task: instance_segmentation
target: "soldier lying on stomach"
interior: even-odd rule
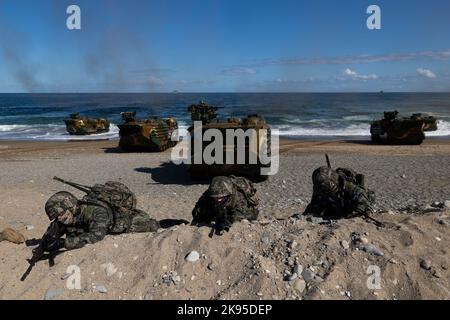
[[[45,210],[47,215],[51,221],[56,221],[58,228],[57,235],[46,245],[45,251],[51,252],[64,248],[69,250],[80,248],[88,244],[92,244],[101,240],[108,234],[114,234],[140,232],[154,232],[163,227],[167,227],[188,222],[183,220],[166,220],[158,221],[152,218],[146,212],[133,208],[126,210],[118,210],[104,201],[95,201],[95,198],[91,197],[87,199],[79,200],[69,192],[62,191],[51,196],[45,205]]]

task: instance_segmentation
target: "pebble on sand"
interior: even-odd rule
[[[446,200],[444,203],[444,206],[448,209],[450,209],[450,200]]]
[[[305,290],[306,286],[306,282],[302,279],[298,278],[299,279],[296,279],[293,286],[296,291],[300,294]]]
[[[302,276],[301,275],[303,271],[303,266],[298,264],[296,264],[293,269],[293,273],[297,274],[298,276]]]
[[[101,293],[107,293],[107,288],[103,285],[95,285],[94,288],[95,291]]]
[[[307,268],[303,270],[302,274],[301,274],[303,278],[306,282],[310,282],[314,279],[315,275],[315,273],[309,268]]]
[[[348,241],[344,240],[341,240],[340,243],[342,247],[346,250],[348,250],[350,247]]]
[[[359,248],[368,253],[371,254],[378,256],[384,256],[384,254],[380,249],[373,245],[369,244],[363,244],[359,246]]]
[[[191,251],[185,258],[185,260],[189,262],[193,262],[193,263],[197,261],[198,259],[199,261],[200,255],[197,251],[193,250],[195,251]]]
[[[420,267],[426,270],[430,270],[431,268],[431,261],[427,259],[422,259],[420,262]]]

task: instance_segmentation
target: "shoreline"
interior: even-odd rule
[[[385,156],[402,154],[415,155],[430,155],[439,154],[450,155],[450,140],[431,138],[426,139],[423,144],[417,146],[413,145],[385,145],[372,143],[369,138],[365,140],[333,139],[308,139],[286,138],[284,137],[279,139],[279,146],[280,154],[289,153],[320,153],[327,152],[385,155]],[[15,157],[22,155],[44,155],[48,153],[60,152],[66,155],[75,154],[83,154],[120,153],[124,153],[118,148],[118,140],[79,140],[57,141],[35,141],[13,140],[0,140],[0,159]],[[148,154],[163,154],[169,152],[173,149],[169,149],[162,153],[142,152]]]

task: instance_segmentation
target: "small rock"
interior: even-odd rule
[[[295,273],[290,274],[292,275],[286,275],[286,278],[285,276],[286,281],[292,281],[296,279],[297,279],[298,275]]]
[[[384,254],[380,249],[373,245],[369,244],[361,244],[359,247],[359,248],[368,253],[371,254],[378,256],[384,256]]]
[[[163,275],[162,280],[163,278],[163,283],[170,285],[172,283],[176,284],[181,281],[181,277],[179,275],[178,276],[176,271],[170,271],[170,272]]]
[[[431,268],[431,261],[427,259],[422,259],[420,262],[420,267],[426,270],[430,270]]]
[[[221,280],[217,280],[216,283],[219,287],[220,286],[222,285],[222,281]]]
[[[349,291],[345,291],[345,294],[347,297],[351,297],[351,292]]]
[[[214,262],[213,264],[212,262],[208,264],[207,269],[211,271],[214,271],[215,267]]]
[[[439,237],[435,237],[436,241],[440,242],[441,240],[441,238]]]
[[[298,264],[296,264],[293,269],[293,273],[297,274],[298,276],[302,276],[301,275],[303,271],[303,266]]]
[[[392,258],[387,261],[393,264],[398,264],[398,261],[394,259],[392,259]]]
[[[448,209],[450,209],[450,200],[446,200],[444,203],[444,206]]]
[[[101,293],[107,293],[107,288],[103,285],[95,285],[94,288],[95,291]]]
[[[315,273],[309,268],[307,268],[303,270],[302,274],[301,274],[303,278],[306,282],[310,282],[314,279],[315,275]]]
[[[191,251],[185,258],[186,261],[194,263],[195,262],[200,259],[200,255],[197,251],[193,250],[195,251]]]
[[[30,224],[29,224],[25,226],[26,230],[33,230],[34,228],[34,226]]]
[[[368,244],[369,242],[368,238],[367,238],[363,236],[360,238],[360,242],[364,244]]]
[[[288,243],[288,247],[291,249],[296,249],[294,248],[298,245],[297,241],[294,240]]]
[[[297,278],[299,279],[296,279],[293,286],[296,291],[300,294],[302,294],[306,287],[306,283],[303,279]]]
[[[439,211],[440,208],[438,207],[434,207],[430,205],[426,206],[424,209],[423,207],[423,211],[422,209],[423,213],[429,213]]]
[[[441,219],[437,222],[442,225],[450,226],[450,222],[446,220],[442,219]]]
[[[401,178],[405,179],[407,177],[405,176],[407,175],[403,174],[402,173]]]
[[[434,208],[442,208],[446,205],[442,202],[433,202],[430,206]]]
[[[323,218],[311,216],[309,216],[308,218],[307,216],[307,221],[312,222],[314,224],[319,224],[324,223],[324,222]]]
[[[348,250],[350,248],[349,243],[345,240],[341,240],[340,243],[342,247],[346,250]]]
[[[351,235],[351,239],[352,243],[356,244],[360,242],[361,242],[361,234],[359,232],[354,231]]]
[[[436,270],[434,268],[432,271],[432,275],[437,278],[441,278],[441,274]]]
[[[116,248],[118,248],[120,246],[116,243],[115,243],[112,245]]]

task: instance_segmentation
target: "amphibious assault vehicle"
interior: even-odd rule
[[[80,117],[78,113],[72,113],[69,118],[64,120],[66,127],[67,132],[72,135],[87,135],[101,133],[109,131],[110,125],[109,121],[103,118],[95,119],[84,117]]]
[[[267,179],[268,175],[262,174],[261,169],[266,168],[270,168],[271,132],[264,118],[256,114],[249,115],[245,118],[229,118],[223,121],[218,120],[217,107],[207,105],[204,101],[200,101],[200,103],[189,106],[188,110],[191,114],[191,119],[196,123],[188,129],[191,138],[190,145],[190,162],[187,166],[192,179],[199,180],[209,179],[215,176],[228,175],[244,176],[254,181],[262,181]],[[210,153],[214,159],[213,161],[204,158]],[[221,141],[217,141],[216,135],[220,133]],[[201,138],[197,139],[195,134],[201,134]],[[221,155],[215,153],[220,149]],[[201,132],[198,128],[201,121]],[[214,138],[208,137],[213,134]],[[217,157],[222,160],[217,161]],[[205,135],[208,130],[210,131]]]
[[[414,114],[410,117],[405,117],[399,116],[399,111],[394,111],[392,112],[384,112],[384,119],[373,121],[370,128],[371,136],[373,142],[385,142],[391,144],[411,144],[418,145],[422,143],[425,138],[425,131],[437,131],[437,119],[433,116],[425,116],[419,113]]]
[[[174,131],[178,129],[177,121],[173,118],[160,118],[156,117],[140,120],[136,120],[136,112],[122,112],[121,115],[124,122],[118,126],[120,130],[119,133],[120,138],[119,145],[120,148],[125,151],[145,151],[160,152],[176,145],[177,141],[172,141],[171,137]]]

